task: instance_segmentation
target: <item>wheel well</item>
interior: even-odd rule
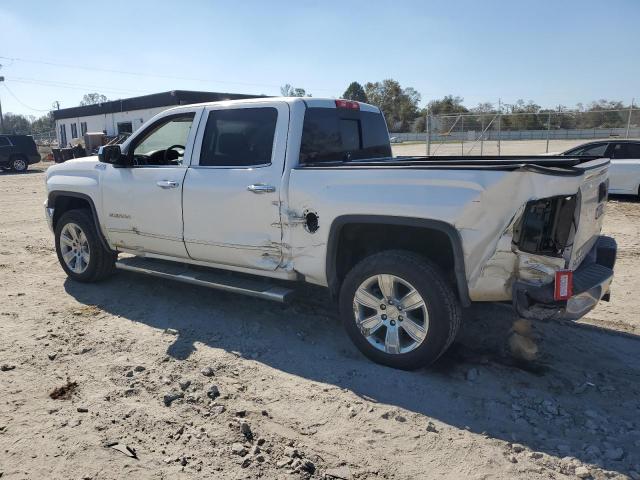
[[[329,255],[327,269],[329,285],[332,294],[337,296],[341,284],[347,274],[356,264],[369,255],[386,250],[407,250],[418,254],[428,259],[439,267],[463,304],[468,305],[468,293],[464,270],[461,245],[452,239],[453,233],[443,228],[401,224],[367,223],[350,223],[339,227],[330,242]],[[457,237],[457,231],[449,226]]]
[[[89,214],[94,215],[89,201],[83,198],[62,195],[60,196],[56,196],[52,205],[48,205],[54,208],[53,226],[54,230],[58,220],[65,212],[76,209],[88,210]]]

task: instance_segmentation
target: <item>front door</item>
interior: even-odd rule
[[[286,148],[286,142],[289,119],[289,106],[283,102],[257,102],[230,106],[220,105],[206,108],[201,121],[191,166],[187,171],[183,196],[184,236],[188,252],[192,259],[254,269],[275,270],[281,261],[280,193]]]
[[[188,257],[183,241],[182,214],[182,198],[183,184],[191,154],[197,122],[201,109],[184,110],[180,113],[173,113],[162,117],[135,135],[123,148],[134,164],[130,167],[106,166],[102,176],[103,211],[102,215],[110,242],[120,248],[177,257]]]

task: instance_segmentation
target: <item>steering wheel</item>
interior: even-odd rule
[[[177,148],[182,149],[183,153],[182,153],[184,156],[185,146],[177,144],[176,144],[167,148],[164,153],[164,164],[168,165],[169,163],[172,159],[169,159],[169,152],[172,151]],[[175,153],[179,155],[177,151]]]

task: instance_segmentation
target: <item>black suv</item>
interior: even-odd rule
[[[32,136],[24,135],[12,135],[0,134],[0,168],[6,170],[12,170],[16,172],[23,172],[27,170],[28,165],[40,162],[41,158],[34,140]]]

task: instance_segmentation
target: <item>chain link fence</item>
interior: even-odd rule
[[[587,141],[602,139],[640,139],[640,109],[635,108],[620,110],[573,112],[513,113],[470,113],[451,115],[429,115],[425,120],[427,133],[390,133],[396,155],[487,155],[540,154],[564,151]]]

